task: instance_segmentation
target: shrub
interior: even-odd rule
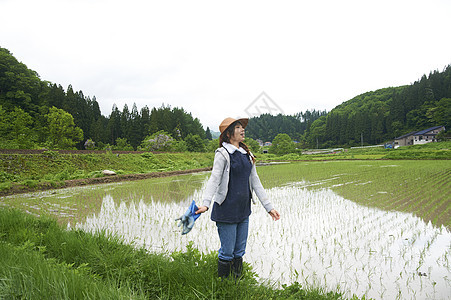
[[[87,139],[84,144],[85,149],[88,150],[93,150],[95,147],[95,142],[93,140],[89,139]]]
[[[272,153],[279,155],[282,155],[294,152],[295,148],[294,142],[293,142],[288,134],[278,134],[274,139],[272,143],[272,145],[269,149],[269,152]]]
[[[185,138],[185,140],[184,140],[186,144],[187,150],[191,152],[205,152],[206,148],[204,142],[199,135],[188,134]]]
[[[18,180],[18,176],[11,174],[8,173],[3,171],[0,171],[0,182],[5,182],[10,181],[14,182]]]
[[[153,153],[149,152],[147,152],[142,154],[141,153],[141,157],[148,159],[153,158]]]
[[[171,150],[175,152],[184,152],[188,151],[187,143],[183,140],[179,140],[181,141],[174,141],[172,145]]]
[[[254,154],[260,153],[261,149],[260,144],[255,140],[251,138],[245,138],[245,139],[244,143],[249,147],[250,151]]]
[[[140,148],[139,146],[139,150],[148,151],[170,151],[171,149],[172,144],[174,143],[174,139],[166,132],[162,130],[157,132],[146,137],[142,142]]]
[[[112,150],[127,151],[134,151],[133,145],[132,147],[128,142],[126,138],[119,138],[117,139],[116,140],[116,145],[112,147],[114,149]]]
[[[214,139],[210,141],[209,141],[206,147],[206,151],[209,152],[213,152],[218,148],[219,144],[219,139]]]

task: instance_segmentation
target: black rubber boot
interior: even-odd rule
[[[237,258],[234,258],[232,261],[232,270],[233,274],[236,279],[240,279],[242,274],[243,264],[243,258],[241,257]]]
[[[230,275],[232,267],[232,261],[227,261],[219,259],[218,260],[218,277],[221,277],[222,279],[226,278]]]

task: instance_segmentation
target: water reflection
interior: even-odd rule
[[[209,172],[200,172],[202,173],[189,174],[169,177],[155,178],[145,180],[86,186],[22,194],[8,196],[0,198],[0,205],[17,208],[36,216],[47,215],[57,218],[60,223],[66,225],[67,223],[72,224],[83,222],[88,215],[99,215],[104,198],[108,195],[120,202],[133,202],[137,199],[143,199],[143,201],[168,202],[175,203],[183,201],[201,187]]]
[[[262,279],[280,283],[290,283],[296,281],[305,284],[326,287],[334,291],[338,287],[352,294],[379,299],[447,299],[451,288],[451,234],[445,227],[437,228],[408,213],[388,212],[361,206],[339,196],[329,189],[309,190],[304,187],[295,185],[269,189],[268,194],[282,215],[281,221],[273,222],[260,205],[253,206],[247,252],[245,260],[250,262]],[[191,240],[200,251],[206,252],[218,250],[219,242],[214,223],[210,221],[208,212],[198,219],[192,232],[182,237],[174,219],[184,212],[192,199],[201,204],[202,186],[179,202],[149,200],[142,194],[131,201],[118,201],[110,194],[104,195],[100,211],[75,226],[89,231],[104,230],[120,235],[127,241],[154,251],[166,251],[183,250]]]

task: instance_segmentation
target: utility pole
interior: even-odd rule
[[[363,148],[363,131],[361,134],[361,145]]]

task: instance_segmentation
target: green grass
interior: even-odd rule
[[[343,161],[303,162],[261,167],[258,171],[263,184],[266,188],[283,185],[289,182],[304,181],[317,184],[313,188],[323,187],[332,189],[345,198],[367,206],[376,207],[386,210],[393,210],[414,213],[426,221],[430,220],[434,225],[451,227],[451,160],[388,160],[352,161]]]
[[[49,185],[55,187],[64,186],[64,180],[103,177],[102,170],[112,170],[119,174],[133,174],[192,169],[211,167],[213,163],[214,153],[195,153],[191,152],[181,153],[160,153],[156,154],[148,153],[115,154],[110,152],[106,152],[102,154],[61,154],[56,151],[46,151],[41,154],[0,154],[0,191],[9,189],[13,186],[35,188],[41,185]],[[257,154],[257,160],[262,162],[275,161],[312,161],[335,160],[370,160],[391,159],[398,160],[402,159],[411,160],[451,160],[451,141],[404,147],[396,149],[385,149],[381,147],[357,149],[347,149],[333,153],[313,154],[307,155],[300,152],[279,156],[272,154]]]
[[[139,154],[115,154],[107,152],[103,154],[63,154],[53,151],[47,151],[41,154],[0,154],[0,180],[18,181],[27,179],[38,180],[44,178],[48,179],[63,180],[92,177],[97,172],[107,169],[125,174],[132,173],[143,173],[161,171],[182,170],[200,168],[211,165],[213,157],[212,154],[186,152],[188,153],[167,153],[153,154],[149,153]]]
[[[123,243],[120,239],[100,233],[92,234],[81,231],[64,230],[52,219],[43,217],[37,218],[16,210],[8,209],[0,209],[0,250],[2,254],[0,261],[0,298],[5,299],[114,299],[135,298],[158,299],[343,299],[339,292],[327,292],[320,289],[305,288],[296,283],[278,290],[269,285],[258,284],[250,265],[245,264],[244,277],[238,284],[231,280],[220,281],[216,276],[217,253],[203,254],[189,245],[185,251],[165,254],[155,254]]]
[[[82,265],[75,269],[73,266],[58,262],[54,259],[46,259],[42,253],[29,248],[30,244],[26,244],[19,246],[15,246],[2,242],[0,244],[0,264],[1,266],[0,271],[0,299],[123,299],[127,298],[134,299],[145,299],[144,295],[137,295],[131,290],[124,286],[119,288],[114,282],[104,281],[91,274]]]
[[[154,154],[150,153],[124,154],[115,154],[107,152],[103,154],[61,154],[55,151],[47,151],[41,154],[0,154],[0,190],[7,190],[13,185],[23,186],[32,188],[40,184],[46,184],[54,186],[61,186],[65,180],[90,178],[103,177],[102,171],[106,169],[114,171],[118,174],[133,174],[192,169],[204,168],[212,166],[214,153],[195,153],[191,152],[181,153],[164,153]]]
[[[258,155],[258,158],[263,161],[285,161],[305,160],[309,161],[324,160],[367,160],[390,159],[416,159],[421,160],[426,159],[451,160],[451,141],[446,142],[430,143],[426,144],[400,147],[396,149],[384,149],[384,147],[364,148],[345,149],[342,151],[338,150],[332,153],[308,154],[301,154],[301,151],[280,156],[272,154],[262,154]]]

